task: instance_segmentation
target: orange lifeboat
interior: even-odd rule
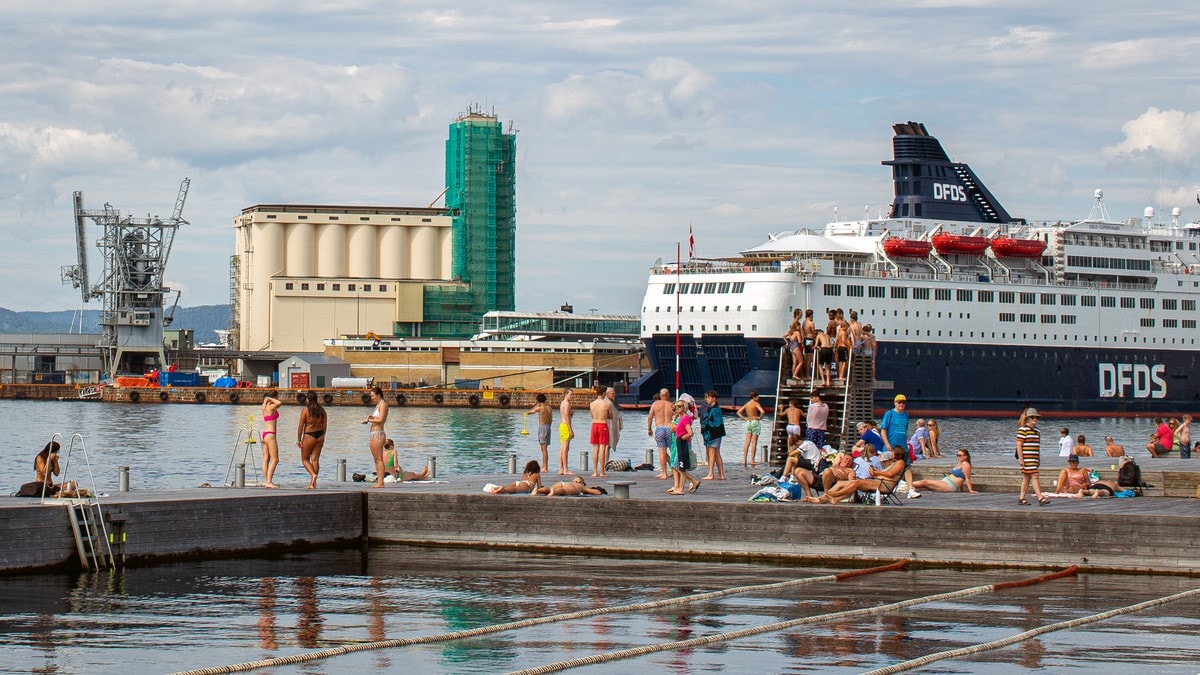
[[[1001,236],[990,241],[993,253],[999,257],[1024,258],[1040,258],[1046,247],[1046,243],[1038,239],[1020,239],[1011,237]]]
[[[948,233],[938,233],[931,238],[932,244],[937,250],[939,254],[950,254],[981,255],[989,247],[989,241],[986,237],[976,236],[959,235]]]
[[[883,242],[884,251],[890,256],[897,257],[926,257],[932,249],[932,244],[927,241],[910,239],[890,238]]]

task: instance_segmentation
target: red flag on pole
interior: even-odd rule
[[[689,225],[689,262],[694,256],[694,238],[691,225]]]

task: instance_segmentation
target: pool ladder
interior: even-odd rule
[[[110,539],[82,434],[76,433],[71,437],[63,470],[61,484],[66,485],[70,479],[69,471],[77,439],[88,474],[91,497],[72,497],[52,498],[68,507],[69,520],[81,564],[85,570],[94,570],[115,568],[116,564],[112,551]],[[56,433],[52,436],[51,441],[61,438],[61,434]],[[76,488],[78,492],[80,481],[76,481]],[[46,504],[46,496],[42,497],[42,503]]]

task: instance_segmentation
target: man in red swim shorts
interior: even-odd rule
[[[608,403],[605,394],[607,387],[598,384],[594,389],[596,398],[590,405],[592,424],[590,432],[590,440],[593,450],[594,471],[592,477],[607,477],[606,469],[609,451],[609,421],[612,417],[612,408]]]

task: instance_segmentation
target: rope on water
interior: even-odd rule
[[[457,640],[543,624],[615,613],[643,611],[675,605],[714,599],[736,594],[773,591],[822,582],[837,581],[867,574],[901,570],[908,564],[907,558],[887,565],[840,573],[767,584],[751,585],[627,605],[605,607],[534,618],[434,635],[358,643],[282,657],[275,657],[249,662],[176,672],[172,675],[217,675],[312,661],[356,652]]]
[[[797,626],[881,613],[914,605],[953,599],[994,591],[1000,586],[1007,588],[1033,584],[1076,574],[1078,566],[1072,566],[1062,571],[1016,582],[980,586],[876,606],[812,616],[680,641],[647,645],[629,649],[592,655],[514,672],[507,675],[539,675],[577,667],[615,661],[658,652],[689,649],[771,632],[776,632]]]
[[[1100,613],[1040,627],[998,640],[931,654],[871,671],[865,675],[883,675],[908,671],[937,661],[975,654],[1007,646],[1024,641],[1045,633],[1071,628],[1104,620],[1120,615],[1139,611],[1183,599],[1200,595],[1200,589],[1191,590]]]

